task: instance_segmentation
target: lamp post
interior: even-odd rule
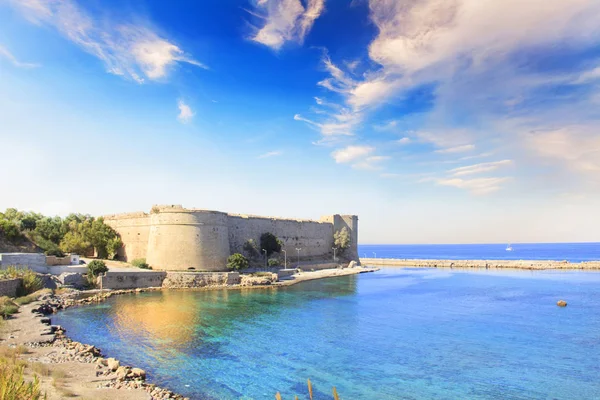
[[[377,253],[373,252],[374,256],[374,258],[377,258],[376,254]]]
[[[264,249],[261,250],[265,253],[265,268],[268,269],[268,262],[267,251]]]
[[[297,253],[298,257],[298,266],[300,265],[299,262],[300,264],[299,257],[301,256],[299,256],[301,248],[296,248]]]
[[[287,269],[287,253],[285,249],[282,249],[282,250],[284,253],[284,269]]]
[[[336,252],[337,248],[336,247],[332,247],[333,253],[333,260],[335,263],[336,259]]]

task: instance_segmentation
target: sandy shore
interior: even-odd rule
[[[571,263],[567,261],[533,260],[443,260],[421,259],[396,259],[374,258],[361,258],[361,264],[365,266],[407,267],[466,268],[516,269],[535,270],[557,269],[564,270],[600,270],[600,261],[593,261],[577,263]]]
[[[68,292],[61,295],[44,295],[37,301],[20,307],[19,312],[9,319],[4,321],[0,327],[0,353],[13,356],[26,363],[25,376],[32,380],[34,375],[40,378],[41,388],[49,400],[71,397],[106,400],[119,399],[127,400],[148,399],[184,399],[184,397],[146,382],[144,370],[122,365],[117,360],[104,358],[100,350],[92,345],[75,342],[67,337],[61,327],[51,325],[51,313],[72,306],[101,302],[115,295],[127,293],[139,293],[151,290],[164,290],[159,288],[119,290],[108,291]],[[292,278],[269,285],[253,285],[252,288],[287,286],[309,280],[357,274],[376,270],[376,268],[353,267],[347,268],[295,273]],[[203,290],[228,288],[233,290],[243,286],[240,285],[210,287]]]

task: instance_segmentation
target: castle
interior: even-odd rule
[[[118,252],[119,259],[130,261],[137,258],[143,258],[156,270],[171,270],[222,271],[226,270],[227,258],[234,253],[243,253],[243,245],[249,238],[260,244],[260,235],[268,231],[280,239],[290,261],[298,259],[296,248],[300,248],[300,259],[332,260],[335,233],[345,228],[350,232],[350,246],[344,252],[344,258],[351,260],[358,260],[357,246],[358,238],[358,217],[353,215],[333,215],[322,217],[319,221],[275,218],[246,215],[230,214],[222,212],[196,209],[186,209],[179,205],[153,206],[150,213],[140,212],[105,216],[104,221],[119,233],[124,246]]]

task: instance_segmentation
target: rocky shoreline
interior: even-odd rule
[[[60,294],[44,294],[35,302],[21,307],[20,312],[7,321],[3,329],[0,345],[14,349],[24,346],[28,348],[25,361],[30,363],[46,365],[50,370],[64,366],[68,376],[75,375],[69,390],[78,395],[82,393],[92,393],[94,398],[117,398],[126,400],[143,399],[161,400],[168,399],[186,400],[188,398],[164,388],[146,382],[146,372],[139,368],[122,365],[119,360],[104,357],[101,350],[93,345],[77,342],[69,338],[62,326],[52,325],[50,315],[70,307],[103,302],[115,295],[136,294],[150,291],[173,290],[161,288],[140,288],[136,289],[86,291],[68,290]],[[290,281],[274,282],[265,276],[247,280],[242,284],[234,285],[217,285],[192,289],[199,290],[256,288],[287,286],[308,280],[370,272],[377,269],[354,267],[348,268],[296,273]],[[57,389],[48,383],[43,388],[51,393],[48,399],[64,398],[64,393],[58,392],[52,395]]]

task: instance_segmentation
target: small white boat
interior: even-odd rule
[[[510,243],[509,243],[506,248],[506,251],[513,251],[513,248],[512,248]]]

